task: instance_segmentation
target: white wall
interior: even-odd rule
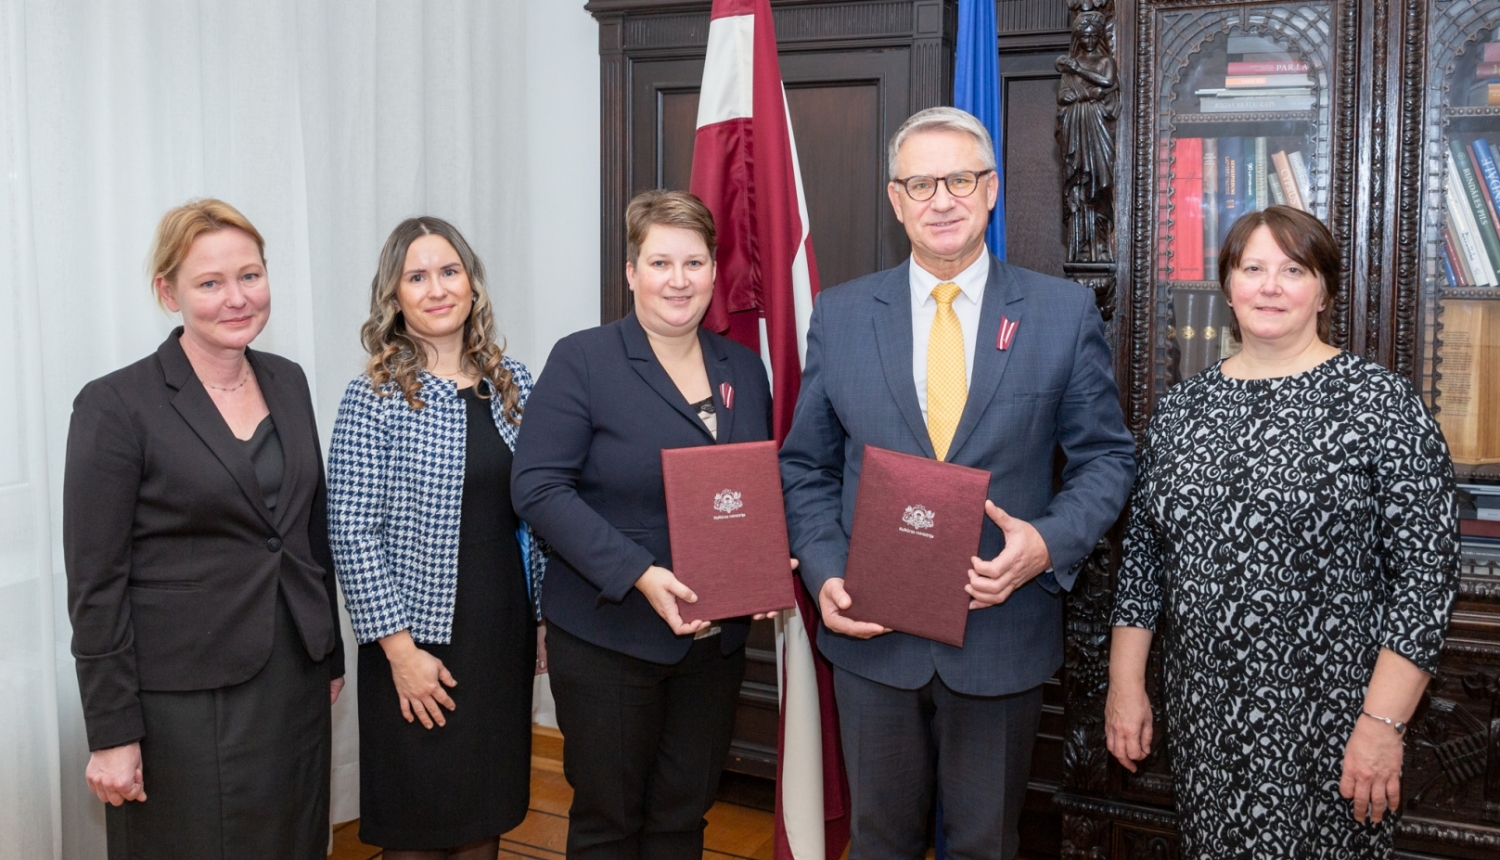
[[[192,196],[220,196],[239,207],[266,234],[273,321],[255,346],[294,358],[308,371],[325,442],[344,386],[363,364],[357,337],[379,248],[400,218],[429,213],[454,220],[484,260],[509,352],[539,370],[557,337],[598,323],[599,119],[597,29],[578,0],[0,0],[0,291],[7,313],[0,327],[0,573],[0,692],[15,707],[0,709],[0,858],[103,857],[102,810],[81,780],[87,753],[71,656],[62,563],[60,489],[70,402],[83,383],[152,352],[173,324],[149,299],[143,263],[160,212]],[[357,745],[352,694],[335,709],[335,818],[357,815]]]

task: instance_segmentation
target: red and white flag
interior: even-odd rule
[[[772,377],[775,437],[780,442],[788,431],[799,390],[808,323],[818,286],[803,188],[781,76],[769,0],[714,0],[697,122],[691,189],[712,210],[718,234],[716,290],[704,324],[750,347],[766,358]],[[781,718],[776,797],[776,860],[838,860],[849,840],[849,794],[839,744],[831,672],[814,647],[818,615],[804,588],[797,587],[798,611],[784,613],[778,625],[783,645]]]
[[[773,378],[774,426],[778,441],[787,433],[798,392],[807,326],[818,285],[801,179],[780,73],[769,0],[714,0],[697,121],[691,188],[713,211],[718,236],[716,294],[703,324],[746,345],[767,357]]]

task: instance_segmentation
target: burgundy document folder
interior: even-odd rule
[[[661,450],[661,455],[674,574],[694,591],[699,600],[692,604],[678,601],[683,621],[716,620],[788,608],[793,605],[793,582],[776,443],[769,441]]]
[[[960,647],[964,639],[970,598],[965,589],[972,558],[978,551],[991,473],[866,445],[845,575],[845,587],[853,601],[848,618],[878,623],[895,630]]]

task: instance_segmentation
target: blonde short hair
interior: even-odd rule
[[[161,277],[169,283],[175,283],[178,272],[196,239],[205,234],[231,228],[241,230],[253,239],[264,265],[264,238],[245,216],[228,203],[212,198],[193,199],[165,213],[159,223],[153,241],[148,259],[153,294],[160,306],[163,301],[155,286],[156,277]]]

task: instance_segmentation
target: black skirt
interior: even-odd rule
[[[447,725],[430,729],[403,719],[389,664],[378,642],[359,647],[359,701],[361,785],[360,840],[391,850],[437,850],[493,837],[512,829],[525,818],[529,802],[531,739],[531,698],[536,655],[535,624],[529,602],[509,491],[511,455],[491,420],[489,403],[466,389],[460,392],[467,402],[467,437],[456,598],[450,645],[417,643],[444,663],[458,684],[448,691],[458,709],[444,712]]]
[[[146,733],[141,743],[146,801],[105,807],[109,860],[234,860],[253,857],[324,860],[328,844],[331,729],[328,663],[310,659],[285,601],[278,590],[272,654],[264,668],[248,682],[220,689],[178,692],[139,692]]]

